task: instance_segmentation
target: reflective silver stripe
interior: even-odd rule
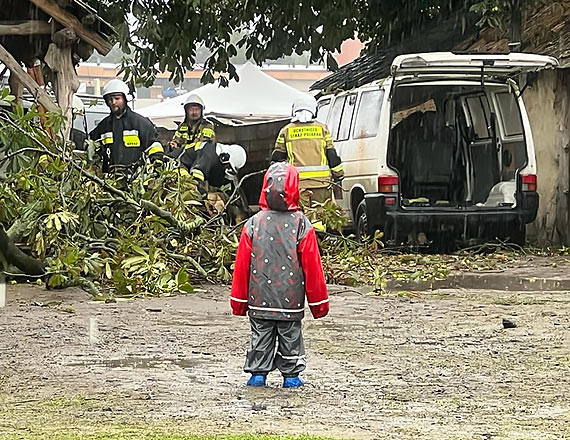
[[[324,166],[320,165],[318,166],[298,166],[296,167],[299,172],[316,171],[329,171],[329,167],[326,165]]]
[[[231,298],[230,296],[231,300],[238,302],[246,303],[249,301],[246,299],[239,299],[232,296]]]
[[[138,130],[124,130],[123,133],[124,137],[126,135],[137,135],[137,137],[139,133]]]
[[[306,357],[306,355],[294,356],[285,356],[280,352],[278,350],[276,354],[283,358],[284,359],[305,359]]]
[[[308,303],[309,306],[315,306],[329,302],[329,299],[326,299],[321,301],[313,303]]]
[[[303,307],[302,309],[283,309],[273,308],[259,307],[251,306],[250,304],[249,308],[254,310],[267,311],[275,312],[292,313],[297,313],[302,312],[304,311]]]

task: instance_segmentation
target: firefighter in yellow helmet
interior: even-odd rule
[[[184,103],[185,119],[179,126],[174,134],[173,138],[169,145],[172,151],[168,155],[174,158],[178,158],[184,153],[185,159],[193,163],[197,158],[197,152],[205,142],[215,142],[215,136],[214,125],[204,117],[205,105],[203,99],[198,95],[193,93],[188,96]]]
[[[276,141],[274,150],[271,157],[272,161],[287,161],[298,169],[300,177],[300,184],[301,192],[309,192],[309,203],[316,202],[324,202],[332,197],[331,178],[336,181],[340,181],[344,176],[342,164],[333,144],[331,135],[327,126],[315,120],[316,112],[316,101],[310,94],[296,100],[293,105],[291,122],[281,130]]]

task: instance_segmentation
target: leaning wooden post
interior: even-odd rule
[[[76,34],[73,30],[67,29],[62,29],[54,34],[53,41],[49,46],[44,61],[55,75],[55,91],[57,101],[67,119],[64,124],[63,131],[64,139],[69,139],[70,134],[73,121],[72,101],[73,95],[79,87],[79,80],[73,63],[72,54],[72,48],[77,40]]]

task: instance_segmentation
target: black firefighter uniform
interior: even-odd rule
[[[172,140],[178,143],[179,147],[168,154],[171,158],[184,158],[183,165],[190,169],[197,158],[197,151],[202,147],[204,142],[215,142],[215,136],[214,125],[205,118],[202,118],[194,124],[190,124],[186,122],[181,123],[175,132]]]
[[[165,152],[162,146],[158,140],[157,132],[153,123],[149,119],[138,114],[127,107],[124,113],[118,118],[112,114],[104,118],[90,134],[90,139],[98,141],[102,144],[103,154],[103,172],[108,172],[110,167],[119,165],[124,166],[129,166],[135,163],[145,154],[150,158],[161,156]]]
[[[344,178],[344,173],[341,160],[334,147],[331,135],[326,125],[317,121],[305,122],[307,123],[295,122],[289,123],[279,133],[272,156],[272,161],[287,161],[298,169],[300,178],[300,188],[310,190],[312,194],[310,201],[323,202],[332,197],[331,176],[335,181]]]

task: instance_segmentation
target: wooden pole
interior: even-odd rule
[[[0,21],[0,35],[25,35],[48,34],[52,33],[52,25],[46,21],[36,20],[30,20],[26,21],[16,21],[12,22],[6,21]]]
[[[6,49],[0,43],[0,60],[4,65],[8,67],[12,75],[23,84],[25,88],[29,90],[32,95],[36,97],[39,103],[45,107],[47,111],[56,112],[60,112],[59,108],[49,96],[22,68],[22,67]]]
[[[73,94],[79,87],[80,83],[72,59],[72,46],[77,39],[75,32],[69,29],[63,29],[54,34],[53,42],[49,46],[44,61],[55,75],[55,90],[57,101],[67,119],[63,127],[64,138],[68,140],[73,120],[72,103]]]
[[[111,44],[97,33],[87,28],[71,13],[63,9],[53,0],[28,0],[32,3],[63,25],[63,26],[72,30],[76,33],[79,38],[89,43],[99,51],[102,55],[106,55],[111,50],[112,46]]]

